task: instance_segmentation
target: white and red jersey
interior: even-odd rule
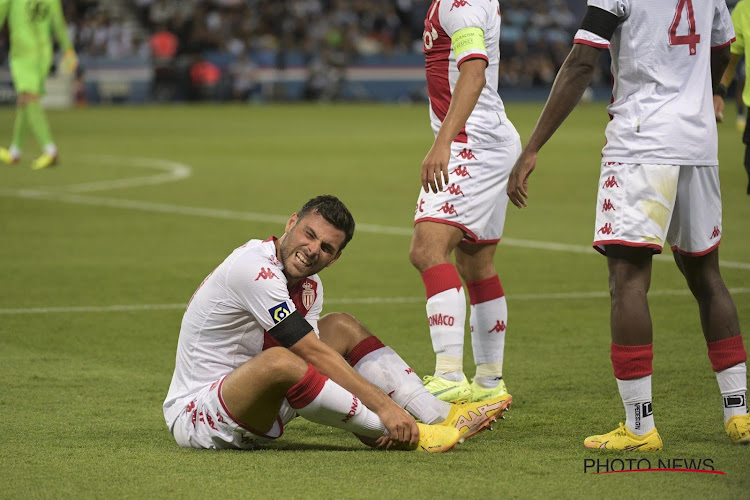
[[[714,114],[710,64],[711,50],[729,45],[734,39],[734,32],[725,0],[588,0],[588,5],[614,14],[621,20],[611,39],[607,40],[589,31],[581,29],[576,33],[574,42],[609,49],[612,57],[613,100],[608,110],[612,118],[606,129],[607,144],[603,149],[603,160],[627,163],[687,165],[717,165],[717,132]]]
[[[497,147],[518,140],[518,133],[506,116],[503,102],[497,91],[500,53],[500,33],[501,19],[497,0],[433,0],[426,17],[423,37],[426,66],[427,89],[430,102],[430,115],[433,132],[437,134],[447,113],[459,73],[459,67],[466,60],[480,58],[488,62],[485,72],[486,82],[473,111],[454,141],[474,146]],[[480,28],[484,34],[484,47],[463,52],[458,60],[454,53],[451,38],[456,32],[466,28]]]
[[[317,320],[322,312],[323,294],[322,282],[316,274],[296,283],[291,289],[283,272],[283,266],[277,258],[274,238],[265,241],[251,240],[234,251],[207,277],[194,294],[183,317],[178,343],[175,368],[169,391],[163,406],[165,420],[169,426],[198,391],[229,373],[267,348],[278,344],[267,332],[297,309],[317,333]]]

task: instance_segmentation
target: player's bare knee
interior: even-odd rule
[[[334,312],[325,315],[319,320],[318,324],[322,341],[330,345],[332,338],[335,338],[335,344],[339,344],[344,346],[344,350],[348,350],[372,334],[352,315],[344,312]]]
[[[267,371],[267,373],[273,373],[278,382],[289,381],[295,383],[303,378],[306,373],[308,368],[307,363],[301,358],[287,349],[280,347],[272,347],[262,352],[257,358],[262,357],[263,366]]]

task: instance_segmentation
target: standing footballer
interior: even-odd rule
[[[611,300],[611,359],[626,414],[626,423],[609,433],[587,437],[584,446],[603,450],[652,451],[662,450],[662,440],[655,426],[652,405],[652,326],[647,298],[651,275],[652,255],[661,252],[666,240],[670,244],[676,263],[698,303],[709,358],[722,395],[725,431],[733,443],[750,443],[750,419],[746,404],[746,357],[737,312],[719,271],[718,247],[721,237],[721,199],[718,174],[717,135],[712,99],[729,58],[729,46],[735,36],[725,0],[588,0],[588,10],[574,39],[575,44],[557,76],[550,95],[525,150],[514,166],[507,188],[511,201],[520,208],[527,204],[529,176],[534,169],[539,151],[576,105],[589,82],[601,50],[608,48],[612,57],[613,99],[608,111],[612,118],[606,129],[607,142],[603,150],[597,202],[594,247],[607,257]]]
[[[58,158],[58,151],[52,137],[47,119],[40,103],[40,96],[44,94],[45,81],[52,62],[53,48],[51,36],[52,32],[64,53],[62,64],[63,69],[69,73],[74,71],[77,65],[77,58],[69,37],[62,11],[60,0],[0,0],[0,27],[4,24],[7,16],[10,39],[9,62],[14,86],[17,96],[17,109],[10,149],[0,148],[0,161],[9,164],[16,164],[20,159],[26,128],[30,128],[43,149],[43,153],[32,164],[32,168],[36,170],[54,165]]]
[[[509,397],[503,377],[504,344],[508,319],[504,292],[494,264],[495,251],[502,235],[508,198],[505,189],[509,173],[521,150],[520,136],[505,114],[504,104],[498,93],[499,49],[501,19],[497,0],[434,0],[428,11],[423,37],[431,122],[435,140],[422,164],[421,177],[422,188],[415,211],[415,226],[409,259],[421,274],[427,297],[426,311],[436,362],[434,376],[425,378],[427,390],[446,401],[481,401],[502,396]],[[476,372],[471,385],[464,375],[463,364],[466,306],[462,277],[469,293],[471,336]],[[452,252],[455,256],[455,267],[451,262]]]

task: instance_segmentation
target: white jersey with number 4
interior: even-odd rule
[[[170,426],[197,392],[215,382],[267,348],[278,344],[267,332],[297,309],[316,332],[323,301],[323,286],[317,274],[301,280],[290,288],[283,272],[283,266],[277,258],[274,239],[262,240],[251,240],[235,250],[207,277],[194,294],[183,317],[178,343],[175,371],[163,409],[166,422]]]
[[[588,0],[588,5],[602,9],[618,17],[620,22],[611,39],[607,40],[589,31],[578,30],[574,42],[611,50],[614,82],[613,101],[608,109],[612,119],[606,129],[607,143],[603,150],[603,160],[630,163],[689,165],[717,165],[717,131],[714,117],[710,63],[711,50],[729,45],[734,39],[734,31],[725,0]]]
[[[518,140],[518,133],[506,116],[503,102],[497,91],[500,53],[500,33],[501,19],[497,0],[433,0],[426,17],[423,37],[426,68],[427,89],[430,102],[430,115],[433,132],[436,136],[447,113],[462,63],[471,59],[483,59],[487,64],[485,71],[486,83],[470,116],[454,141],[477,147],[503,147]],[[458,31],[476,27],[483,32],[483,46],[468,46],[459,54],[455,53],[452,38]]]

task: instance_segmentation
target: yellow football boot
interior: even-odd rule
[[[9,150],[5,148],[0,148],[0,161],[6,164],[11,165],[18,163],[20,158],[11,154]]]
[[[491,388],[484,388],[478,384],[472,379],[471,387],[472,395],[472,402],[479,402],[497,398],[504,396],[510,396],[507,390],[504,380],[500,379],[498,386]]]
[[[461,435],[462,441],[471,437],[485,430],[490,429],[493,423],[499,418],[504,418],[504,414],[512,404],[512,396],[506,395],[480,402],[459,404],[453,404],[446,420],[438,425],[457,429]]]
[[[57,163],[58,156],[47,153],[44,153],[34,161],[32,165],[32,170],[39,170],[47,168],[53,166]]]
[[[641,436],[636,435],[629,431],[625,424],[620,423],[618,428],[606,434],[590,436],[584,440],[584,446],[588,448],[615,451],[628,451],[651,452],[662,450],[663,446],[662,440],[656,428]]]
[[[459,382],[448,380],[439,376],[423,376],[423,385],[431,394],[441,400],[452,403],[467,403],[471,401],[472,394],[470,385],[464,374],[462,381]]]
[[[738,444],[750,444],[750,414],[743,415],[735,415],[729,418],[725,424],[725,429],[727,434],[732,442]]]
[[[450,451],[458,444],[462,436],[457,428],[439,425],[429,425],[417,422],[419,430],[419,441],[414,451],[423,451],[433,453],[438,453]]]

